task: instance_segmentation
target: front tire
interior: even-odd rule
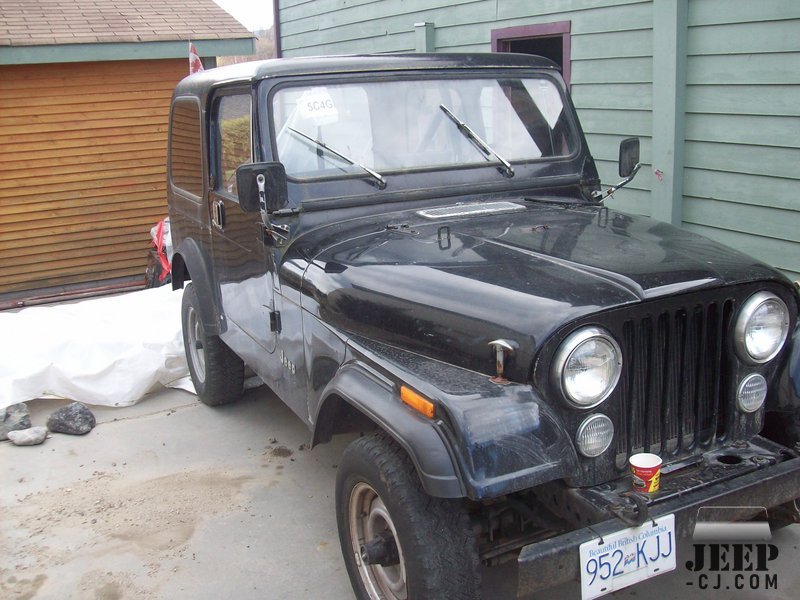
[[[413,464],[403,449],[393,440],[381,432],[362,437],[352,442],[345,451],[338,470],[336,488],[336,508],[340,542],[349,577],[357,597],[362,600],[378,600],[478,599],[480,595],[479,564],[476,540],[469,516],[462,500],[433,498],[424,491]]]
[[[189,282],[184,291],[182,301],[182,327],[184,344],[189,371],[198,397],[205,405],[216,406],[230,403],[239,399],[243,393],[244,371],[244,362],[224,342],[219,336],[207,334],[203,325],[196,292],[193,285]]]

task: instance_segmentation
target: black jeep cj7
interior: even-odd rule
[[[313,446],[339,433],[362,432],[339,462],[336,507],[341,547],[358,598],[473,598],[479,595],[479,563],[517,556],[521,593],[580,578],[583,597],[592,598],[675,568],[676,540],[691,535],[701,507],[734,506],[731,519],[748,519],[765,506],[774,518],[796,519],[800,482],[797,415],[800,404],[800,337],[797,290],[777,271],[737,251],[663,223],[611,210],[562,78],[550,61],[528,55],[394,55],[263,61],[210,70],[184,79],[174,93],[171,111],[168,188],[174,245],[173,286],[183,288],[183,332],[190,371],[201,401],[214,406],[239,398],[247,365],[310,427]],[[630,455],[655,452],[664,460],[660,492],[631,493]],[[639,165],[638,139],[620,145],[620,177],[629,182]]]

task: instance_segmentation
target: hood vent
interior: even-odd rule
[[[462,204],[424,210],[418,211],[418,214],[429,219],[439,219],[466,216],[470,216],[522,210],[526,208],[522,205],[504,201],[493,202],[469,204]]]

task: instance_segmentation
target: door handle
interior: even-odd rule
[[[219,230],[224,230],[225,226],[225,210],[224,203],[220,200],[216,200],[213,204],[212,211],[213,209],[213,223]]]

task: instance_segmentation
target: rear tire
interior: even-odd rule
[[[403,449],[384,433],[376,433],[354,440],[345,451],[338,470],[336,489],[336,508],[340,542],[349,577],[357,598],[364,600],[426,600],[431,599],[472,600],[480,597],[479,563],[476,540],[470,519],[462,500],[433,498],[424,491],[413,464]],[[392,550],[385,564],[368,564],[362,557],[362,547],[369,542],[388,539]]]
[[[203,325],[197,297],[193,284],[189,283],[184,290],[182,301],[182,321],[183,339],[190,375],[199,399],[206,405],[215,406],[231,403],[239,399],[243,393],[244,371],[244,363],[224,342],[219,336],[207,334]]]

